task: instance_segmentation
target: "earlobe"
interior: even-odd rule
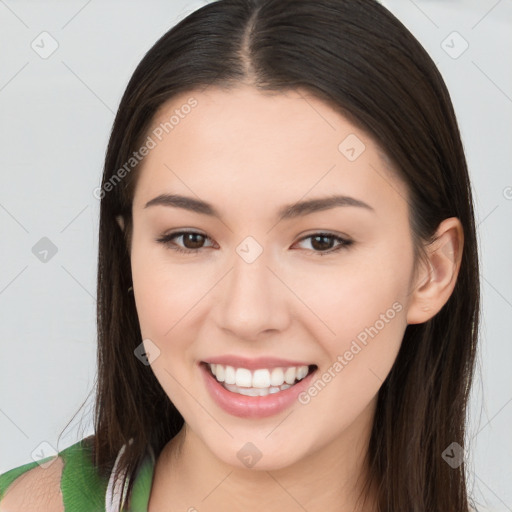
[[[427,247],[428,261],[423,267],[419,277],[414,284],[411,301],[407,313],[407,324],[413,324],[425,323],[439,312],[449,299],[454,289],[461,264],[464,238],[462,226],[458,218],[452,217],[443,221],[438,228],[435,241]]]

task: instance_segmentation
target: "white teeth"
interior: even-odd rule
[[[302,366],[297,369],[297,378],[300,380],[307,376],[309,369],[307,366]]]
[[[216,379],[220,382],[224,382],[225,378],[225,368],[221,365],[212,365],[217,368],[215,372],[212,368],[212,371],[216,377]]]
[[[250,388],[252,384],[252,375],[250,371],[250,370],[243,368],[237,368],[236,371],[235,375],[236,379],[235,384],[239,387],[246,387]]]
[[[295,368],[294,367],[290,367],[289,369],[288,367],[284,373],[284,378],[286,383],[288,384],[292,384],[295,382],[296,374],[297,373]]]
[[[248,396],[256,397],[257,396],[264,396],[282,391],[291,387],[291,386],[287,384],[283,384],[282,386],[278,387],[259,388],[251,387],[252,388],[239,387],[235,385],[228,385],[224,384],[223,386],[229,391],[243,395]]]
[[[270,384],[273,386],[278,386],[284,383],[284,373],[282,368],[274,368],[272,371],[270,379]]]
[[[284,368],[280,367],[269,369],[258,369],[253,371],[243,368],[236,368],[219,364],[209,364],[210,369],[218,382],[223,383],[227,390],[230,387],[245,388],[244,394],[252,393],[247,396],[264,396],[259,394],[260,390],[265,394],[274,393],[292,386],[297,380],[301,380],[307,376],[309,369],[307,365],[296,367],[288,367]]]
[[[226,366],[225,369],[225,383],[228,384],[235,384],[236,381],[235,376],[235,370],[234,368],[230,366]],[[217,364],[217,369],[221,365]]]
[[[268,388],[271,382],[270,379],[270,374],[269,370],[265,369],[259,369],[254,372],[252,379],[252,386],[255,388]]]

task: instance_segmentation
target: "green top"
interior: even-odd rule
[[[131,500],[126,508],[120,506],[119,482],[114,490],[113,483],[114,470],[117,464],[117,459],[109,479],[101,478],[92,462],[92,448],[88,440],[91,438],[85,438],[58,453],[64,463],[60,484],[65,512],[147,512],[154,471],[155,459],[154,452],[150,448],[135,475]],[[55,455],[16,467],[0,475],[0,502],[13,481],[26,472],[52,459]],[[118,459],[124,449],[124,446],[118,455]]]

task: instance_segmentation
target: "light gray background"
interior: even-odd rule
[[[0,338],[2,346],[0,369],[0,473],[49,452],[51,446],[59,451],[92,432],[92,396],[57,444],[58,435],[93,388],[96,369],[95,290],[99,203],[91,193],[99,183],[108,137],[121,95],[138,62],[157,39],[178,21],[207,1],[113,1],[49,2],[0,0],[0,236]],[[450,90],[462,133],[475,195],[482,269],[483,315],[478,369],[471,402],[469,483],[481,511],[512,512],[512,380],[510,368],[512,361],[511,319],[512,315],[512,142],[512,0],[383,0],[384,4],[412,31],[436,62]],[[58,250],[45,264],[32,253],[33,246],[43,237],[48,237]],[[59,46],[49,58],[42,58],[30,45],[39,45],[39,51],[51,49],[49,36],[39,36],[46,30]]]

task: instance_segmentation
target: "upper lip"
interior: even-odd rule
[[[212,357],[202,361],[209,364],[220,364],[237,368],[245,368],[251,370],[281,367],[291,367],[310,366],[312,363],[298,361],[272,357],[266,357],[264,356],[256,358],[248,358],[240,356],[230,355],[221,355],[223,356]]]

